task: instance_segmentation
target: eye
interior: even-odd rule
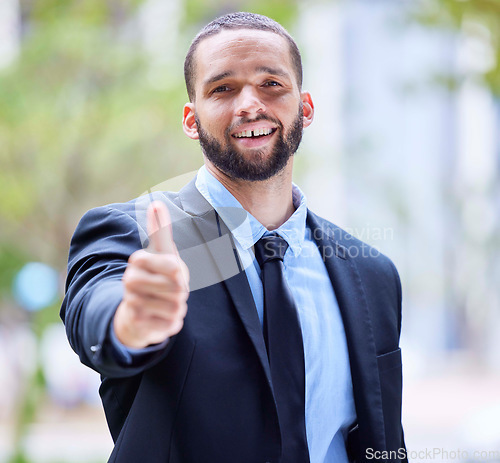
[[[211,92],[214,93],[222,93],[230,90],[228,86],[226,85],[221,85],[217,87]]]
[[[282,85],[279,82],[270,80],[264,83],[264,86],[271,87],[277,87]]]

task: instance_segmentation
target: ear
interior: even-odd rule
[[[191,139],[195,140],[199,138],[197,125],[195,118],[195,109],[193,103],[185,103],[183,110],[183,118],[182,122],[184,133]]]
[[[301,100],[303,104],[303,127],[305,128],[309,126],[312,122],[314,117],[314,105],[311,96],[308,92],[301,92]]]

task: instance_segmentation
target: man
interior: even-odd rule
[[[71,344],[81,361],[102,374],[100,393],[115,446],[110,462],[260,462],[307,463],[405,459],[401,417],[401,356],[398,344],[401,324],[401,290],[397,271],[387,258],[309,211],[303,194],[292,182],[293,155],[300,144],[303,129],[313,121],[314,107],[310,94],[302,91],[301,56],[294,41],[280,25],[264,16],[237,12],[217,19],[205,27],[194,40],[185,60],[185,79],[190,102],[184,106],[183,129],[188,137],[199,140],[205,161],[195,180],[178,193],[162,192],[149,205],[149,197],[90,210],[80,221],[71,244],[66,295],[61,312]]]

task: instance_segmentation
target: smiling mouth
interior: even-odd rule
[[[270,129],[272,128],[261,128],[259,129],[242,131],[234,134],[231,136],[234,138],[260,138],[268,136],[274,133],[277,129],[276,128]]]

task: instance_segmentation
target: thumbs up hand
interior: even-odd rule
[[[130,256],[127,267],[122,279],[124,286],[124,296],[114,316],[113,327],[118,340],[127,347],[140,348],[159,343],[176,334],[182,329],[187,310],[187,301],[189,293],[188,285],[189,273],[186,265],[180,258],[173,239],[170,215],[166,206],[160,201],[154,201],[148,206],[147,223],[149,239],[149,246],[147,250],[138,250]]]

